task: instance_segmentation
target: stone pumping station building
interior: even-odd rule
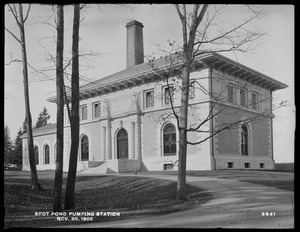
[[[180,93],[177,80],[173,78],[161,78],[172,66],[173,70],[180,69],[180,60],[171,55],[157,59],[152,62],[144,62],[143,24],[135,20],[127,23],[127,65],[126,69],[82,86],[80,90],[80,136],[78,154],[78,172],[93,168],[98,173],[117,172],[164,170],[177,169],[177,165],[179,145],[179,136],[176,119],[171,113],[173,104],[175,111],[180,105]],[[217,53],[212,52],[197,56],[193,62],[190,78],[191,84],[189,94],[188,128],[202,123],[201,131],[188,132],[188,140],[192,142],[203,141],[202,143],[187,146],[187,170],[244,169],[274,169],[273,146],[273,135],[272,92],[287,87],[287,85]],[[56,124],[50,124],[33,130],[34,147],[36,156],[37,170],[55,170],[56,146]],[[68,170],[71,141],[70,123],[67,116],[67,111],[65,107],[64,132],[64,171]],[[22,136],[23,144],[23,170],[30,170],[27,143],[27,134]],[[225,125],[236,125],[218,133],[213,133]],[[47,100],[56,103],[56,97],[52,97]],[[173,101],[169,96],[171,90]]]

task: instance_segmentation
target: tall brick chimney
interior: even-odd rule
[[[132,67],[132,66],[144,63],[144,57],[143,36],[143,24],[135,20],[134,20],[126,24],[127,32],[127,45],[126,64],[127,68]]]

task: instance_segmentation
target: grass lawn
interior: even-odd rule
[[[78,176],[76,182],[76,209],[71,212],[120,212],[121,216],[117,217],[93,217],[93,222],[108,220],[118,220],[130,217],[134,217],[142,215],[163,214],[184,210],[194,207],[198,204],[204,203],[213,198],[211,194],[203,191],[199,188],[189,185],[187,187],[187,194],[199,193],[191,199],[181,202],[176,202],[176,183],[169,181],[144,177],[126,176],[111,176]],[[54,172],[39,172],[39,177],[44,190],[32,190],[29,188],[30,184],[30,172],[14,172],[5,172],[4,185],[4,194],[7,210],[4,222],[6,227],[36,227],[64,225],[78,223],[82,224],[85,221],[73,222],[75,221],[58,222],[56,217],[47,217],[35,216],[35,212],[52,212]],[[64,182],[63,189],[65,189],[65,183],[66,179],[64,176]]]

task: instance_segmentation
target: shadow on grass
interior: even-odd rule
[[[165,214],[189,209],[206,202],[212,198],[211,194],[203,191],[199,188],[191,185],[187,185],[187,195],[193,195],[190,200],[182,201],[176,201],[176,183],[171,181],[144,177],[114,176],[81,176],[76,178],[76,207],[75,212],[120,212],[121,216],[117,217],[92,217],[92,222],[117,220],[144,215],[152,215]],[[5,179],[4,185],[5,189],[5,201],[7,209],[7,213],[5,217],[5,227],[47,227],[74,224],[80,224],[91,221],[85,221],[80,217],[76,218],[79,220],[71,221],[73,217],[69,217],[67,221],[58,221],[57,216],[35,216],[37,212],[47,212],[51,213],[52,209],[53,193],[53,180],[45,179],[39,179],[44,189],[43,191],[29,189],[31,179],[20,179],[11,177]],[[65,180],[64,178],[63,191],[65,190]],[[68,217],[69,212],[66,212]]]

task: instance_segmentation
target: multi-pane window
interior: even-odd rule
[[[258,94],[256,93],[252,93],[251,96],[251,103],[252,109],[257,110],[258,110]]]
[[[167,156],[176,155],[176,130],[174,125],[170,123],[169,123],[164,127],[163,134],[163,142],[164,152],[164,156]]]
[[[87,120],[87,106],[82,106],[81,109],[81,120]]]
[[[228,85],[228,102],[230,103],[234,103],[234,98],[235,92],[234,94],[235,89],[233,85]]]
[[[94,118],[99,118],[101,114],[101,105],[98,101],[98,103],[94,103],[93,107],[94,109]]]
[[[164,88],[164,103],[165,105],[169,105],[171,100],[173,103],[173,93],[174,95],[173,87],[171,86],[169,87]]]
[[[145,94],[145,104],[146,108],[154,107],[154,90],[149,90],[151,91],[146,91]]]
[[[194,83],[190,83],[189,92],[189,99],[194,99],[195,97],[195,84]]]
[[[89,144],[88,137],[85,135],[84,135],[81,140],[81,161],[88,161],[89,159]]]
[[[246,107],[247,105],[247,93],[245,89],[241,89],[240,92],[240,102],[241,106],[242,106]]]
[[[45,160],[44,161],[45,164],[49,164],[50,162],[50,156],[49,145],[45,145],[44,150],[44,156]]]

